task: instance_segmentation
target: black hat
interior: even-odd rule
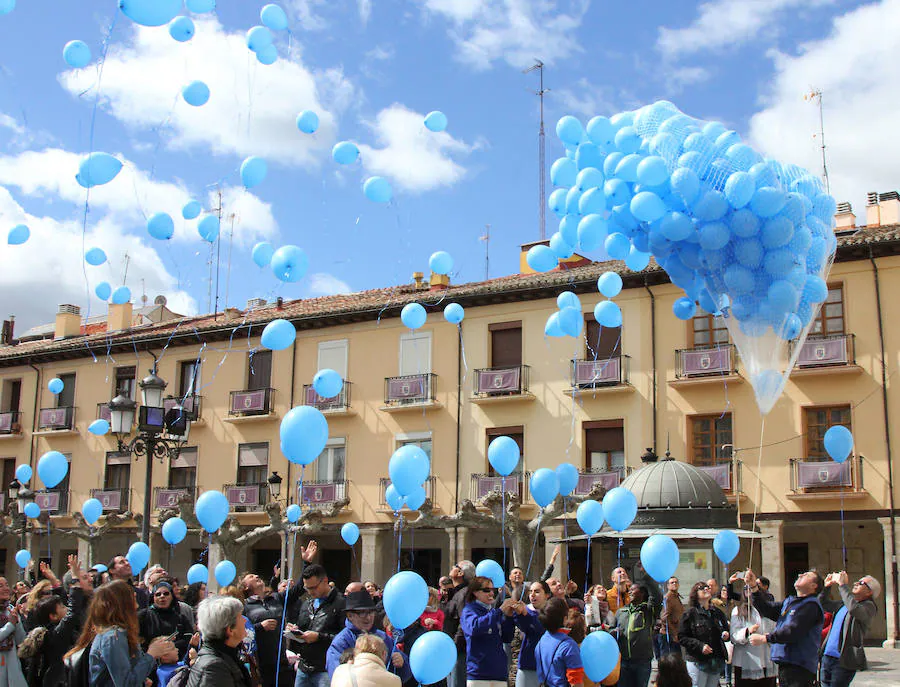
[[[349,611],[376,610],[376,605],[368,592],[364,590],[351,592],[345,596],[345,611]]]

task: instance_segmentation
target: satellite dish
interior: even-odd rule
[[[165,296],[161,295],[158,295],[154,300],[154,305],[164,306],[167,304],[167,300]]]

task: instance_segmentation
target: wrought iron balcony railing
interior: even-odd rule
[[[530,369],[528,365],[497,367],[476,370],[474,381],[474,394],[476,398],[484,398],[519,395],[525,394],[529,391]]]
[[[731,375],[737,373],[737,359],[734,344],[719,344],[711,347],[699,347],[676,350],[676,378],[681,379],[720,375]]]
[[[391,481],[388,477],[381,477],[379,487],[379,504],[381,508],[389,508],[389,505],[386,500],[386,490]],[[427,499],[434,501],[435,483],[435,476],[430,476],[424,484]]]
[[[261,510],[268,501],[269,495],[269,488],[267,483],[251,483],[245,484],[239,483],[223,485],[223,491],[232,510],[236,512],[249,512]]]
[[[234,391],[230,391],[229,416],[236,417],[258,416],[271,414],[273,410],[275,389],[270,388],[265,389]]]
[[[190,496],[191,500],[196,500],[197,492],[196,486],[191,486],[187,487],[154,487],[153,504],[155,509],[176,508],[183,494]]]
[[[830,460],[789,459],[790,471],[790,488],[793,493],[810,493],[831,492],[840,493],[864,491],[863,468],[863,457],[851,455],[845,462],[840,463]]]
[[[318,395],[312,384],[303,386],[303,405],[313,406],[323,412],[333,411],[334,412],[346,411],[350,408],[351,390],[351,382],[345,380],[341,390],[337,396],[330,398],[324,398]]]
[[[43,490],[35,492],[35,502],[40,508],[42,512],[47,512],[53,515],[59,515],[68,513],[69,499],[69,492],[60,490],[52,489],[54,490]]]
[[[521,502],[525,502],[528,492],[528,484],[531,473],[514,473],[505,477],[487,473],[479,473],[471,474],[470,481],[470,497],[472,501],[477,502],[493,491],[499,492],[504,491],[508,494],[514,494],[519,496]]]
[[[820,367],[855,365],[855,336],[851,333],[825,336],[809,336],[800,348],[796,363],[797,368],[806,369]],[[793,354],[795,347],[793,342],[791,350]]]
[[[577,359],[572,361],[572,377],[571,381],[573,388],[582,389],[621,385],[629,383],[629,375],[630,357],[626,355],[617,355],[608,358],[588,359]]]
[[[70,430],[74,428],[75,407],[58,407],[56,408],[41,408],[39,414],[39,430],[59,431],[66,430]]]
[[[741,460],[731,461],[730,460],[706,466],[694,466],[698,469],[710,475],[727,494],[743,494],[742,475],[742,468],[743,464]]]
[[[325,507],[342,500],[346,498],[348,486],[347,480],[312,480],[314,481],[303,481],[301,497],[302,506],[307,506],[313,508],[318,508]]]
[[[385,378],[385,384],[384,397],[386,406],[395,407],[428,403],[435,401],[435,386],[437,375],[430,373],[419,374]]]
[[[19,434],[21,431],[21,424],[20,420],[21,414],[19,411],[9,411],[7,412],[0,413],[0,434],[8,435],[11,434]]]
[[[91,489],[91,497],[99,500],[103,508],[103,513],[112,512],[120,513],[125,512],[130,509],[130,502],[131,488],[125,488]]]

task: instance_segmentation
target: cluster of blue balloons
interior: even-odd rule
[[[321,411],[313,406],[298,406],[290,410],[280,422],[280,443],[282,452],[291,463],[303,465],[307,465],[313,462],[321,453],[324,449],[328,439],[328,423]]]
[[[836,425],[829,428],[826,432],[824,438],[824,447],[826,451],[833,460],[838,463],[842,463],[846,461],[853,449],[854,440],[852,434],[849,429],[841,425]]]
[[[566,336],[577,337],[581,334],[584,323],[581,301],[573,291],[566,291],[557,296],[557,311],[551,314],[546,321],[544,332],[546,336],[557,338]]]
[[[285,12],[280,6],[273,4],[267,4],[260,10],[260,18],[261,24],[250,29],[247,34],[247,45],[250,50],[255,53],[258,60],[261,64],[270,65],[276,61],[278,55],[272,31],[282,31],[288,29],[288,18]]]
[[[204,492],[197,500],[195,504],[195,515],[198,521],[205,531],[212,533],[218,531],[227,518],[229,511],[229,505],[226,496],[217,490],[210,490]]]

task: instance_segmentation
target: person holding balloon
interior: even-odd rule
[[[769,619],[762,617],[754,607],[748,587],[744,587],[743,596],[741,600],[732,611],[730,621],[730,634],[734,649],[732,663],[737,687],[775,687],[776,679],[776,669],[767,646],[751,646],[748,638],[756,632],[768,633],[775,629],[775,623]]]
[[[615,615],[615,623],[609,632],[617,637],[621,656],[619,687],[646,687],[649,681],[653,656],[652,631],[654,624],[654,612],[649,600],[649,591],[645,585],[632,584],[627,595],[631,600],[628,604],[619,608]]]
[[[0,576],[0,687],[25,687],[26,682],[17,653],[17,647],[25,640],[26,632],[20,618],[11,604],[11,590],[6,578]]]
[[[522,637],[518,658],[518,666],[516,676],[516,687],[537,687],[540,683],[537,673],[535,650],[537,645],[545,631],[544,627],[541,623],[539,615],[552,597],[549,585],[544,581],[536,581],[531,584],[528,591],[529,604],[527,605],[525,614],[516,613],[513,617],[515,626],[520,630]]]
[[[152,588],[152,604],[146,609],[142,609],[138,614],[139,631],[142,638],[142,648],[146,651],[150,641],[158,637],[168,637],[175,636],[171,639],[177,651],[161,658],[161,662],[167,664],[174,664],[185,657],[189,647],[189,643],[194,631],[193,623],[184,616],[175,597],[171,583],[163,579],[156,581]]]
[[[494,604],[496,590],[493,579],[477,575],[470,584],[460,619],[460,626],[466,642],[466,671],[467,687],[505,687],[508,679],[507,658],[503,644],[512,641],[515,626],[513,618],[514,612],[526,613],[525,604],[507,598],[498,609]]]
[[[315,564],[306,567],[302,574],[303,584],[306,594],[301,603],[295,625],[288,625],[292,631],[291,638],[300,644],[296,650],[299,656],[297,675],[294,683],[295,687],[327,687],[329,677],[326,667],[326,657],[328,648],[333,640],[343,629],[345,617],[345,608],[344,599],[337,589],[329,587],[329,579],[324,567]]]

